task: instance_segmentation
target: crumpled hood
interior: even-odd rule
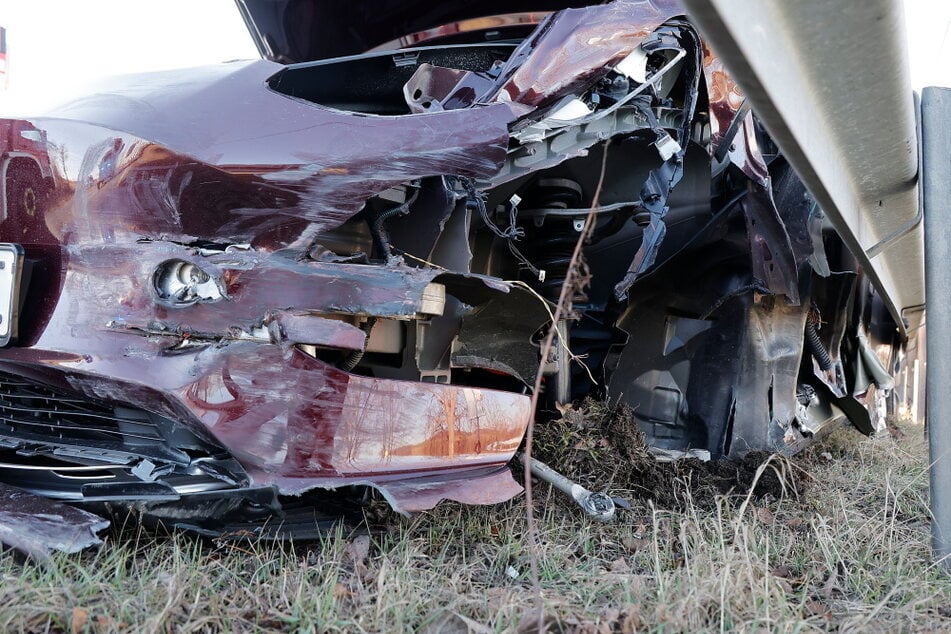
[[[347,3],[336,0],[235,0],[263,57],[282,63],[295,63],[358,54],[411,34],[462,21],[493,16],[519,16],[515,20],[529,23],[541,21],[545,13],[566,8],[598,4],[597,0],[483,0],[479,2],[468,0],[353,0]],[[475,29],[489,29],[504,22],[485,20],[483,24],[472,24]]]

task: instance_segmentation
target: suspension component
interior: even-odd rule
[[[533,219],[531,248],[526,255],[543,275],[539,275],[532,283],[543,297],[557,302],[578,239],[579,227],[583,228],[584,216],[566,217],[559,215],[545,215],[544,210],[578,209],[582,207],[583,193],[581,185],[572,180],[564,178],[542,178],[524,196],[523,208],[531,209],[530,215]],[[575,301],[584,301],[584,296],[576,291]]]

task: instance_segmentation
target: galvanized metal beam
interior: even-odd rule
[[[683,0],[692,18],[747,95],[752,107],[875,284],[904,332],[920,324],[924,300],[923,240],[917,187],[918,147],[902,5],[899,0],[855,0],[840,2],[817,0]]]
[[[922,182],[924,210],[926,273],[928,299],[927,355],[932,361],[926,375],[926,407],[931,467],[931,505],[933,517],[933,545],[935,553],[946,569],[951,570],[951,454],[951,373],[951,365],[945,359],[951,358],[951,88],[925,88],[922,95],[921,112],[922,147]]]

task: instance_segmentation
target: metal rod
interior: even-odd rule
[[[922,164],[920,185],[923,189],[927,312],[927,357],[933,359],[926,377],[926,408],[930,456],[932,531],[934,554],[946,571],[951,571],[951,461],[951,394],[947,388],[951,383],[951,364],[940,362],[951,357],[951,270],[947,263],[951,260],[951,89],[930,87],[924,89],[921,101]]]
[[[548,483],[553,487],[571,497],[582,509],[588,516],[597,521],[608,522],[614,519],[616,511],[616,505],[611,497],[603,493],[592,492],[559,473],[544,463],[534,458],[530,458],[530,468],[532,475]],[[516,457],[525,465],[525,455],[520,453]]]

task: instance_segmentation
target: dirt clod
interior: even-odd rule
[[[713,507],[717,496],[728,495],[745,496],[752,491],[753,499],[802,494],[808,477],[787,458],[761,451],[750,452],[740,459],[704,461],[693,458],[664,463],[658,462],[651,452],[630,408],[623,404],[611,404],[589,399],[579,406],[562,408],[562,417],[536,426],[533,455],[573,480],[592,490],[617,492],[637,498],[652,500],[659,507],[675,509],[683,508],[689,500],[702,507]]]

